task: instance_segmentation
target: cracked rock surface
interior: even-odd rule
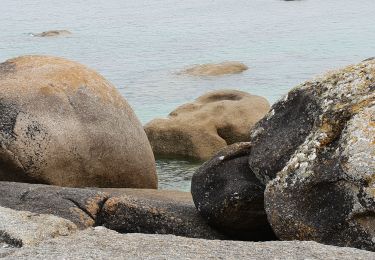
[[[167,191],[148,189],[94,189],[70,188],[46,185],[8,182],[0,182],[0,194],[6,194],[6,196],[0,196],[0,206],[42,214],[51,214],[72,221],[79,229],[83,229],[94,226],[105,226],[123,233],[152,233],[171,234],[190,237],[213,239],[226,238],[213,229],[204,221],[195,209],[190,193],[174,191]]]
[[[351,248],[344,248],[319,244],[315,242],[305,241],[290,241],[254,242],[210,240],[187,238],[169,235],[125,234],[120,234],[102,227],[97,227],[78,232],[66,237],[60,237],[42,242],[38,246],[32,247],[22,248],[14,252],[5,259],[15,259],[237,259],[262,259],[266,260],[273,259],[345,259],[351,260],[360,259],[374,259],[375,253]]]

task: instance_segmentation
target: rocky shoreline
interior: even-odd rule
[[[54,57],[26,56],[0,63],[0,145],[0,256],[10,259],[95,258],[190,259],[224,258],[271,259],[277,258],[298,259],[371,259],[375,256],[375,232],[375,59],[369,59],[304,83],[294,88],[262,118],[269,104],[262,98],[237,91],[210,93],[172,112],[168,122],[154,135],[148,126],[145,131],[130,107],[113,86],[97,73],[77,63]],[[169,140],[170,154],[178,156],[190,156],[193,147],[203,146],[210,151],[189,157],[208,159],[193,175],[191,193],[157,190],[154,154],[156,145],[161,149],[166,142],[155,145],[158,140]],[[221,138],[221,144],[216,146],[209,142],[210,137]],[[190,126],[194,126],[195,132],[187,131]],[[173,128],[176,121],[180,132]],[[153,151],[145,133],[153,144]]]

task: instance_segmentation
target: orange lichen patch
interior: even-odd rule
[[[103,207],[104,208],[105,208],[108,213],[112,213],[116,211],[117,207],[121,200],[120,198],[116,197],[112,197],[108,199],[105,203]]]
[[[85,227],[90,227],[94,226],[95,222],[95,221],[84,212],[81,209],[74,207],[69,208],[69,209],[74,215],[78,216],[79,219],[81,224]]]
[[[88,199],[85,206],[87,211],[93,216],[96,217],[99,212],[100,208],[100,204],[104,199],[108,197],[107,195],[103,195],[99,194],[92,198]]]
[[[360,102],[353,105],[350,110],[353,114],[355,114],[359,112],[364,108],[369,106],[369,104],[374,100],[370,99],[365,99]]]

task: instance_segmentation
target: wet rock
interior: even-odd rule
[[[50,37],[65,36],[73,34],[70,31],[66,30],[50,30],[52,31],[47,31],[39,33],[33,34],[31,34],[35,37]]]
[[[228,147],[216,155],[197,170],[192,179],[191,192],[197,209],[207,222],[211,225],[234,238],[238,238],[258,241],[261,240],[273,240],[275,237],[267,220],[267,216],[264,207],[264,193],[265,185],[258,180],[255,175],[248,166],[248,154],[251,148],[251,143],[237,143]]]
[[[346,248],[324,245],[309,241],[279,241],[256,243],[258,242],[228,241],[208,240],[178,237],[170,235],[121,234],[115,232],[104,228],[97,228],[81,231],[67,237],[61,237],[47,241],[33,248],[22,248],[8,257],[12,259],[117,259],[262,259],[266,260],[271,259],[345,259],[349,260],[358,259],[374,259],[375,253],[351,248]]]
[[[59,58],[40,56],[25,56],[6,61],[0,65],[0,180],[79,187],[83,186],[157,188],[157,183],[154,156],[142,126],[131,108],[114,86],[97,73],[77,63]]]
[[[253,147],[250,152],[250,167],[264,183],[273,178],[268,184],[265,193],[265,206],[269,220],[277,236],[284,240],[313,240],[327,244],[356,247],[374,251],[375,247],[375,114],[375,60],[371,59],[358,64],[344,68],[298,86],[282,100],[274,105],[270,113],[252,131]],[[305,98],[304,107],[295,95]],[[298,122],[298,124],[291,122],[290,118]],[[301,104],[301,109],[294,109]]]
[[[245,92],[233,90],[220,90],[207,93],[200,97],[193,102],[182,105],[168,115],[168,119],[156,119],[146,124],[145,130],[154,152],[157,157],[180,157],[201,160],[206,160],[210,158],[217,152],[228,145],[235,143],[249,140],[249,129],[269,111],[269,103],[262,97],[251,95]]]
[[[13,247],[14,248],[18,248],[24,246],[34,246],[38,244],[42,241],[60,236],[67,236],[75,232],[78,228],[73,223],[65,219],[54,216],[53,215],[37,214],[25,211],[18,211],[7,208],[0,207],[0,243],[7,244],[7,248]]]
[[[248,70],[248,68],[245,64],[238,62],[221,62],[223,63],[211,64],[207,64],[197,65],[182,71],[180,74],[183,74],[195,76],[219,76],[227,74],[236,74]]]
[[[173,191],[168,191],[145,189],[83,189],[21,183],[0,182],[0,194],[8,194],[0,197],[0,206],[42,214],[52,214],[69,220],[76,224],[78,228],[83,229],[94,226],[102,225],[120,232],[127,233],[137,232],[142,233],[152,233],[173,234],[182,236],[212,239],[226,238],[207,225],[197,212],[193,203],[190,193]]]

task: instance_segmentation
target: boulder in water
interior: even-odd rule
[[[114,86],[96,72],[77,63],[60,58],[41,56],[25,56],[6,61],[0,65],[0,180],[50,184],[61,186],[79,186],[157,188],[157,183],[154,156],[142,126],[131,108]]]
[[[206,160],[210,158],[218,151],[226,146],[237,142],[248,141],[250,128],[268,112],[269,108],[269,104],[266,99],[240,91],[234,90],[220,90],[210,92],[196,99],[194,102],[185,104],[170,113],[167,119],[156,119],[146,124],[145,130],[152,146],[154,152],[157,157],[176,157],[189,158],[199,160]]]

